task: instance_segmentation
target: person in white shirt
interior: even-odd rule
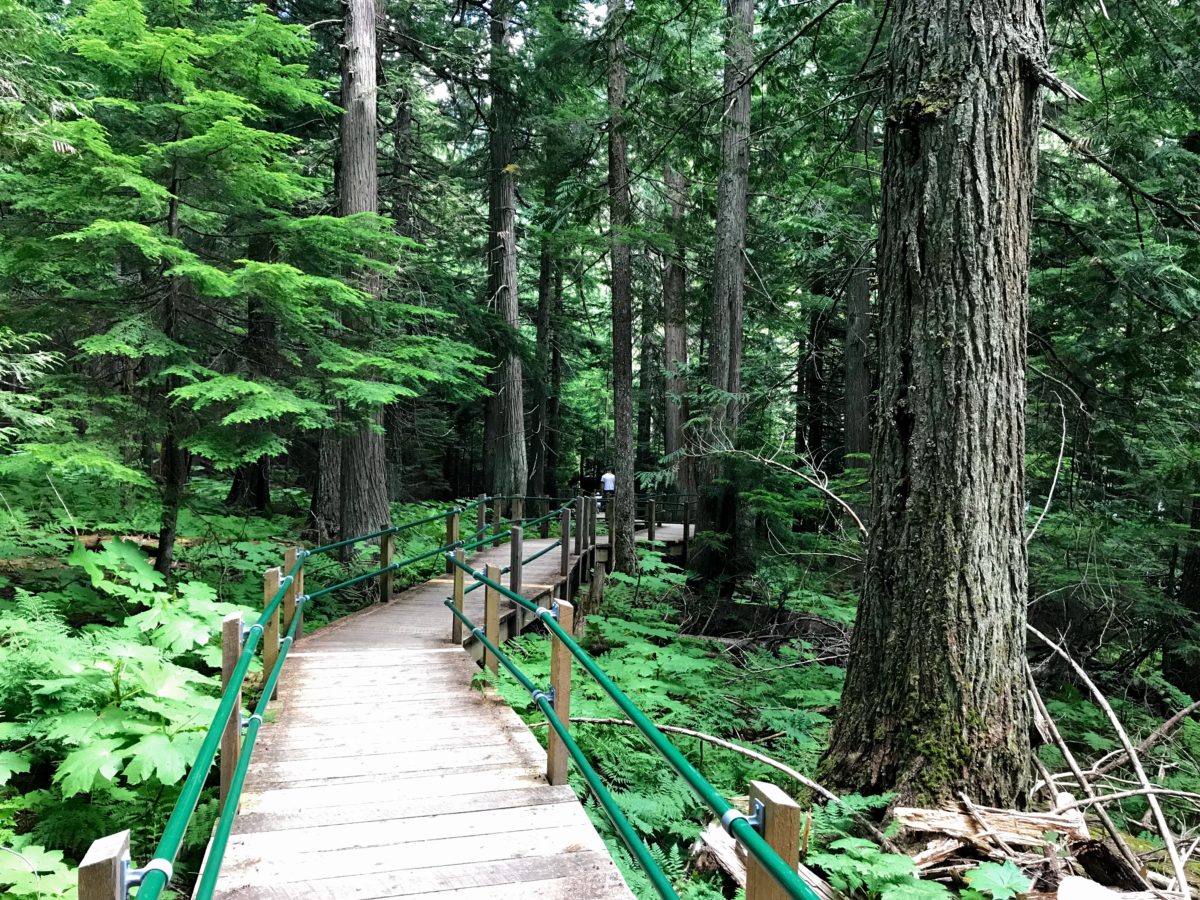
[[[603,501],[602,509],[606,507],[608,502],[611,501],[615,493],[616,477],[612,471],[608,470],[602,475],[600,480],[604,498]]]

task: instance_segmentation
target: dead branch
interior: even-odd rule
[[[1079,664],[1064,649],[1034,627],[1027,624],[1027,629],[1042,641],[1064,660],[1087,686],[1113,726],[1130,760],[1131,766],[1146,792],[1146,797],[1163,840],[1178,883],[1185,900],[1190,900],[1190,887],[1187,882],[1186,873],[1176,845],[1174,836],[1154,792],[1154,785],[1150,782],[1135,748],[1126,731],[1106,698]]]
[[[1137,747],[1138,754],[1144,754],[1158,743],[1168,736],[1183,720],[1200,709],[1200,700],[1184,708],[1172,716],[1150,734]],[[1123,749],[1113,752],[1100,759],[1092,768],[1089,773],[1098,776],[1104,775],[1123,765],[1127,755]]]
[[[1182,798],[1200,803],[1200,793],[1164,788],[1154,787],[1150,789],[1141,788],[1090,797],[1080,800],[1072,798],[1071,802],[1055,805],[1054,812],[1060,812],[1076,808],[1081,808],[1097,803],[1107,802],[1139,796],[1162,796]]]
[[[1048,490],[1046,501],[1038,518],[1025,538],[1025,544],[1028,545],[1041,525],[1049,511],[1061,471],[1064,458],[1068,427],[1065,412],[1065,407],[1061,398],[1056,392],[1055,396],[1059,402],[1062,425],[1059,450],[1055,469],[1051,484]]]
[[[1031,699],[1042,717],[1054,743],[1059,749],[1083,792],[1090,797],[1097,796],[1092,784],[1087,780],[1049,713],[1038,689],[1031,670],[1027,662],[1024,666]],[[1141,865],[1132,851],[1125,843],[1119,831],[1103,805],[1097,805],[1094,810],[1123,858],[1145,887],[1154,890],[1152,886],[1141,873]]]

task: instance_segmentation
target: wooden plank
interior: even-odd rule
[[[421,869],[452,865],[463,867],[530,856],[566,854],[589,850],[602,851],[605,847],[593,828],[586,822],[564,828],[536,829],[489,835],[472,835],[398,845],[382,853],[378,847],[346,848],[331,852],[310,853],[302,857],[254,854],[227,860],[222,869],[224,876],[237,882],[239,873],[248,872],[256,882],[308,880],[315,878],[345,878],[362,873],[403,872],[410,873]]]
[[[291,785],[263,790],[253,787],[244,792],[241,808],[244,812],[285,812],[297,810],[312,810],[349,804],[376,802],[399,804],[456,793],[478,793],[496,790],[502,786],[508,789],[515,789],[547,786],[541,768],[513,765],[505,768],[457,773],[442,771],[431,776],[368,782],[303,785]]]
[[[234,883],[216,894],[222,900],[341,900],[347,897],[365,900],[448,892],[511,885],[535,885],[548,879],[567,878],[588,878],[592,888],[573,895],[578,898],[632,897],[622,883],[610,892],[607,888],[616,871],[606,853],[582,851],[562,855],[540,856],[517,860],[499,860],[467,867],[454,865],[395,873],[361,873],[341,879],[317,879],[306,882],[246,886]],[[526,896],[537,897],[537,893],[529,892]]]
[[[349,779],[368,777],[395,778],[415,772],[436,772],[442,770],[446,753],[444,749],[397,753],[281,762],[273,760],[251,762],[248,773],[257,788],[276,783],[297,785],[316,780]],[[510,765],[514,760],[514,747],[510,742],[489,747],[471,748],[470,765],[475,770]],[[297,776],[296,768],[302,769],[302,774]]]
[[[311,809],[296,809],[279,812],[242,811],[237,820],[240,833],[253,833],[389,820],[401,818],[420,819],[425,817],[465,812],[502,810],[514,808],[578,802],[574,793],[568,786],[533,786],[420,798],[407,798],[401,803],[384,803],[373,801]]]
[[[225,858],[228,865],[235,866],[242,860],[263,857],[303,857],[311,853],[327,855],[344,849],[355,850],[374,847],[388,847],[388,853],[403,852],[408,844],[424,844],[454,838],[478,837],[482,839],[538,829],[556,830],[579,826],[577,802],[573,798],[564,803],[463,812],[414,818],[399,818],[325,825],[313,827],[239,834],[230,839]]]

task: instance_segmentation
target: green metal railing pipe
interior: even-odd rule
[[[595,661],[553,617],[548,611],[449,556],[451,560],[478,581],[483,581],[510,599],[535,613],[555,636],[559,638],[577,660],[696,794],[719,817],[729,833],[739,840],[780,886],[792,896],[808,900],[820,900],[815,893],[748,822],[745,816],[736,810],[679,751],[653,723],[607,675]]]
[[[511,535],[511,528],[509,530],[493,535],[466,543],[460,545],[464,551],[475,549],[481,546],[502,540],[504,538]]]
[[[526,565],[557,548],[561,546],[563,540],[560,538],[545,548],[533,554],[527,558],[522,560],[522,565]]]
[[[651,855],[631,824],[561,720],[546,694],[498,647],[487,638],[482,630],[452,604],[448,599],[444,604],[480,641],[529,693],[551,726],[561,739],[592,792],[612,823],[617,834],[649,878],[657,893],[665,900],[679,900],[669,879]]]
[[[228,842],[238,810],[239,802],[263,716],[280,677],[285,660],[294,640],[301,618],[298,614],[293,619],[287,635],[281,642],[279,656],[263,686],[261,696],[247,724],[246,732],[224,806],[211,840],[203,874],[196,895],[199,900],[209,900],[214,892]]]
[[[235,710],[239,694],[237,689],[230,689],[234,685],[241,686],[263,631],[262,624],[257,623],[251,627],[230,678],[228,687],[222,696],[215,715],[170,816],[155,851],[154,862],[164,863],[172,870],[191,818],[199,799],[208,773],[215,759],[226,724]],[[168,883],[167,872],[159,868],[150,868],[139,888],[138,900],[157,900]]]
[[[339,590],[379,576],[394,567],[386,566],[355,577],[331,586],[305,594],[305,600],[312,600]]]
[[[450,509],[437,514],[420,519],[403,523],[392,527],[388,531],[394,534],[411,528],[445,519],[454,514],[463,512],[463,508],[455,506]]]
[[[469,593],[483,586],[483,582],[477,581],[469,587],[464,587],[464,595]],[[511,570],[511,566],[506,566],[501,569],[501,574],[508,574]]]
[[[307,551],[307,555],[311,556],[321,554],[347,546],[381,537],[393,532],[393,526],[369,534],[351,538],[325,545],[320,546]]]

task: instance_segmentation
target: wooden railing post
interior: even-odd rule
[[[240,686],[221,739],[220,756],[219,810],[224,808],[239,754],[241,737],[241,692]],[[222,622],[222,694],[227,689],[241,652],[242,644],[242,617],[240,613],[230,613]]]
[[[584,507],[585,499],[584,495],[579,495],[576,499],[576,509],[574,543],[574,552],[576,556],[581,556],[583,547],[582,541],[583,537],[583,528],[581,527],[584,521],[583,517],[585,513]]]
[[[539,517],[549,516],[552,500],[548,498],[542,500],[539,505]],[[541,523],[539,527],[539,534],[542,539],[548,538],[550,525],[550,519],[546,518]]]
[[[561,552],[560,559],[560,575],[564,578],[563,589],[563,600],[569,599],[569,573],[571,514],[570,509],[563,509],[560,515]]]
[[[477,537],[483,537],[482,533],[487,523],[487,506],[485,493],[478,496],[479,503],[476,509],[476,530],[481,533]]]
[[[764,816],[762,834],[765,840],[794,872],[799,863],[799,853],[801,818],[799,805],[781,789],[767,782],[750,781],[749,797],[753,808],[755,801],[762,802]],[[747,869],[746,900],[789,900],[789,895],[755,859],[752,855],[747,854]]]
[[[554,710],[565,726],[569,729],[572,654],[560,638],[554,637],[552,645],[550,682],[554,695]],[[565,746],[555,732],[550,729],[547,749],[547,779],[551,785],[567,784],[569,755]],[[574,626],[574,605],[564,600],[558,602],[558,623],[568,634],[572,634]]]
[[[278,609],[269,616],[263,630],[263,678],[267,678],[277,662],[280,650],[280,612]],[[278,566],[265,571],[263,583],[263,602],[265,610],[281,587],[282,571]],[[277,688],[270,699],[275,699],[277,695]]]
[[[123,888],[123,870],[130,857],[130,831],[126,830],[93,841],[80,864],[77,873],[78,900],[126,900]]]
[[[464,612],[465,590],[465,573],[463,569],[453,563],[453,604],[459,612]],[[463,641],[462,622],[457,616],[452,615],[452,626],[451,641],[457,645],[461,645]],[[465,563],[465,551],[458,549],[454,553],[455,559],[461,563]]]
[[[384,603],[390,602],[393,592],[394,570],[390,568],[395,556],[395,535],[390,533],[383,536],[381,542],[380,566],[383,570],[379,577],[379,602]]]
[[[511,509],[510,520],[518,524],[522,524],[525,517],[525,497],[519,497],[512,501]]]
[[[513,525],[510,544],[511,550],[509,580],[509,587],[514,593],[521,594],[523,582],[523,527]]]
[[[647,501],[647,507],[646,520],[649,542],[653,543],[656,538],[656,501],[652,499]]]
[[[455,543],[460,539],[461,519],[461,513],[456,511],[451,514],[447,520],[445,545],[449,546]],[[446,561],[446,573],[453,573],[456,568],[450,560]]]
[[[501,593],[490,585],[485,585],[485,636],[493,645],[498,646],[500,641],[499,629],[500,597]],[[486,568],[486,576],[491,581],[499,583],[501,578],[501,567],[489,563]],[[498,659],[485,648],[484,654],[487,667],[494,673],[498,673],[499,665]]]
[[[593,567],[595,563],[595,550],[597,542],[597,526],[598,512],[594,496],[588,498],[589,516],[588,522],[589,540],[591,550]]]
[[[304,593],[304,574],[303,565],[296,569],[296,565],[300,552],[300,548],[292,547],[287,550],[285,557],[285,569],[290,572],[295,569],[292,581],[286,589],[282,605],[283,619],[282,627],[285,633],[290,631],[294,617],[298,615],[302,617],[297,627],[294,642],[298,642],[302,635],[303,625],[302,618],[303,613],[302,609],[298,609],[297,600]]]
[[[691,502],[683,502],[683,513],[682,517],[683,533],[683,561],[685,565],[688,560],[690,536]]]

